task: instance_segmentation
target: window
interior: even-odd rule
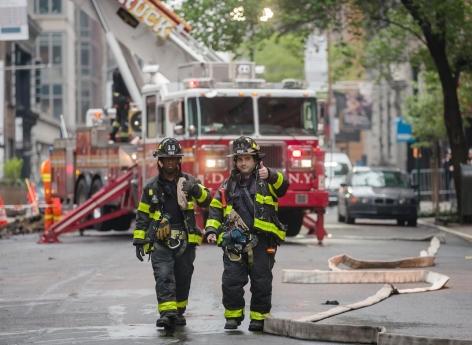
[[[45,64],[51,63],[55,65],[61,65],[63,58],[62,54],[63,38],[63,33],[59,32],[46,32],[41,34],[37,41],[36,46],[37,55],[41,60],[42,63]]]
[[[51,116],[51,115],[55,118],[59,119],[61,114],[63,114],[63,91],[62,84],[43,84],[41,88],[41,112],[42,112]]]
[[[56,15],[62,13],[62,0],[34,0],[34,13],[44,15],[48,14],[52,14]]]
[[[314,99],[282,97],[260,97],[258,101],[260,128],[260,133],[267,135],[315,135],[315,131],[317,127],[316,105]]]

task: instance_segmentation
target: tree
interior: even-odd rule
[[[354,0],[279,0],[278,5],[283,16],[279,27],[280,33],[291,32],[297,32],[305,35],[316,27],[333,30],[341,32],[351,27],[362,29],[370,39],[387,27],[397,27],[402,33],[407,33],[416,40],[415,44],[410,44],[419,51],[425,46],[429,58],[439,78],[443,102],[443,116],[452,153],[452,158],[454,169],[454,179],[458,204],[458,211],[461,212],[460,164],[465,163],[467,151],[464,130],[464,124],[459,101],[458,86],[462,72],[472,72],[472,3],[465,0],[380,0],[376,1]]]

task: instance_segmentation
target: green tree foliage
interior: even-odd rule
[[[464,122],[461,111],[458,88],[462,73],[472,73],[472,2],[465,0],[390,0],[376,1],[354,0],[278,0],[280,10],[285,13],[282,17],[281,32],[296,32],[305,36],[314,26],[342,33],[351,27],[362,29],[367,40],[377,40],[370,47],[371,51],[376,51],[382,59],[376,58],[372,62],[388,67],[390,63],[415,60],[428,70],[433,70],[437,73],[443,101],[443,118],[451,148],[454,168],[454,176],[459,213],[461,209],[460,164],[465,162],[467,150],[464,133]]]
[[[10,184],[16,184],[21,183],[20,177],[23,164],[23,160],[19,158],[11,158],[13,159],[6,160],[3,167],[4,171],[4,177],[3,179],[5,183]]]

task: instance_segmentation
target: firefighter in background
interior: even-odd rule
[[[206,238],[209,243],[216,243],[224,249],[223,259],[224,267],[222,278],[223,301],[226,321],[224,329],[236,329],[244,318],[244,287],[251,279],[250,331],[262,331],[265,318],[271,310],[272,284],[272,270],[275,260],[275,254],[277,247],[285,238],[285,226],[280,223],[277,216],[278,205],[277,200],[286,193],[288,186],[287,180],[282,173],[265,167],[261,159],[263,155],[258,144],[251,138],[243,136],[234,141],[232,155],[234,162],[234,167],[229,178],[225,180],[215,195],[210,205],[209,214],[206,225]]]
[[[129,100],[125,95],[115,94],[116,102],[115,106],[116,108],[116,116],[114,120],[113,118],[112,125],[112,129],[110,135],[110,139],[115,142],[129,142],[128,123]]]
[[[196,246],[200,244],[202,239],[202,234],[196,225],[194,209],[195,204],[207,207],[212,199],[209,190],[202,185],[192,176],[181,171],[182,148],[177,140],[173,138],[165,138],[158,146],[153,155],[157,160],[159,174],[145,186],[137,211],[136,226],[133,243],[136,248],[136,256],[141,262],[145,254],[150,254],[156,285],[156,291],[160,316],[156,323],[156,327],[163,327],[167,330],[173,329],[174,325],[186,325],[184,314],[186,309],[194,265]]]
[[[51,194],[52,192],[51,187],[52,189],[51,182],[51,175],[52,171],[50,158],[48,158],[42,162],[40,169],[42,184],[43,182],[44,197],[46,205],[47,205],[44,210],[44,227],[46,231],[51,227],[54,222],[54,218],[53,199]]]

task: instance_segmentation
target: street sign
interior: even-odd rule
[[[415,140],[412,133],[412,126],[408,123],[406,122],[402,116],[400,116],[396,118],[396,136],[397,142],[405,142],[410,143],[415,141]]]

